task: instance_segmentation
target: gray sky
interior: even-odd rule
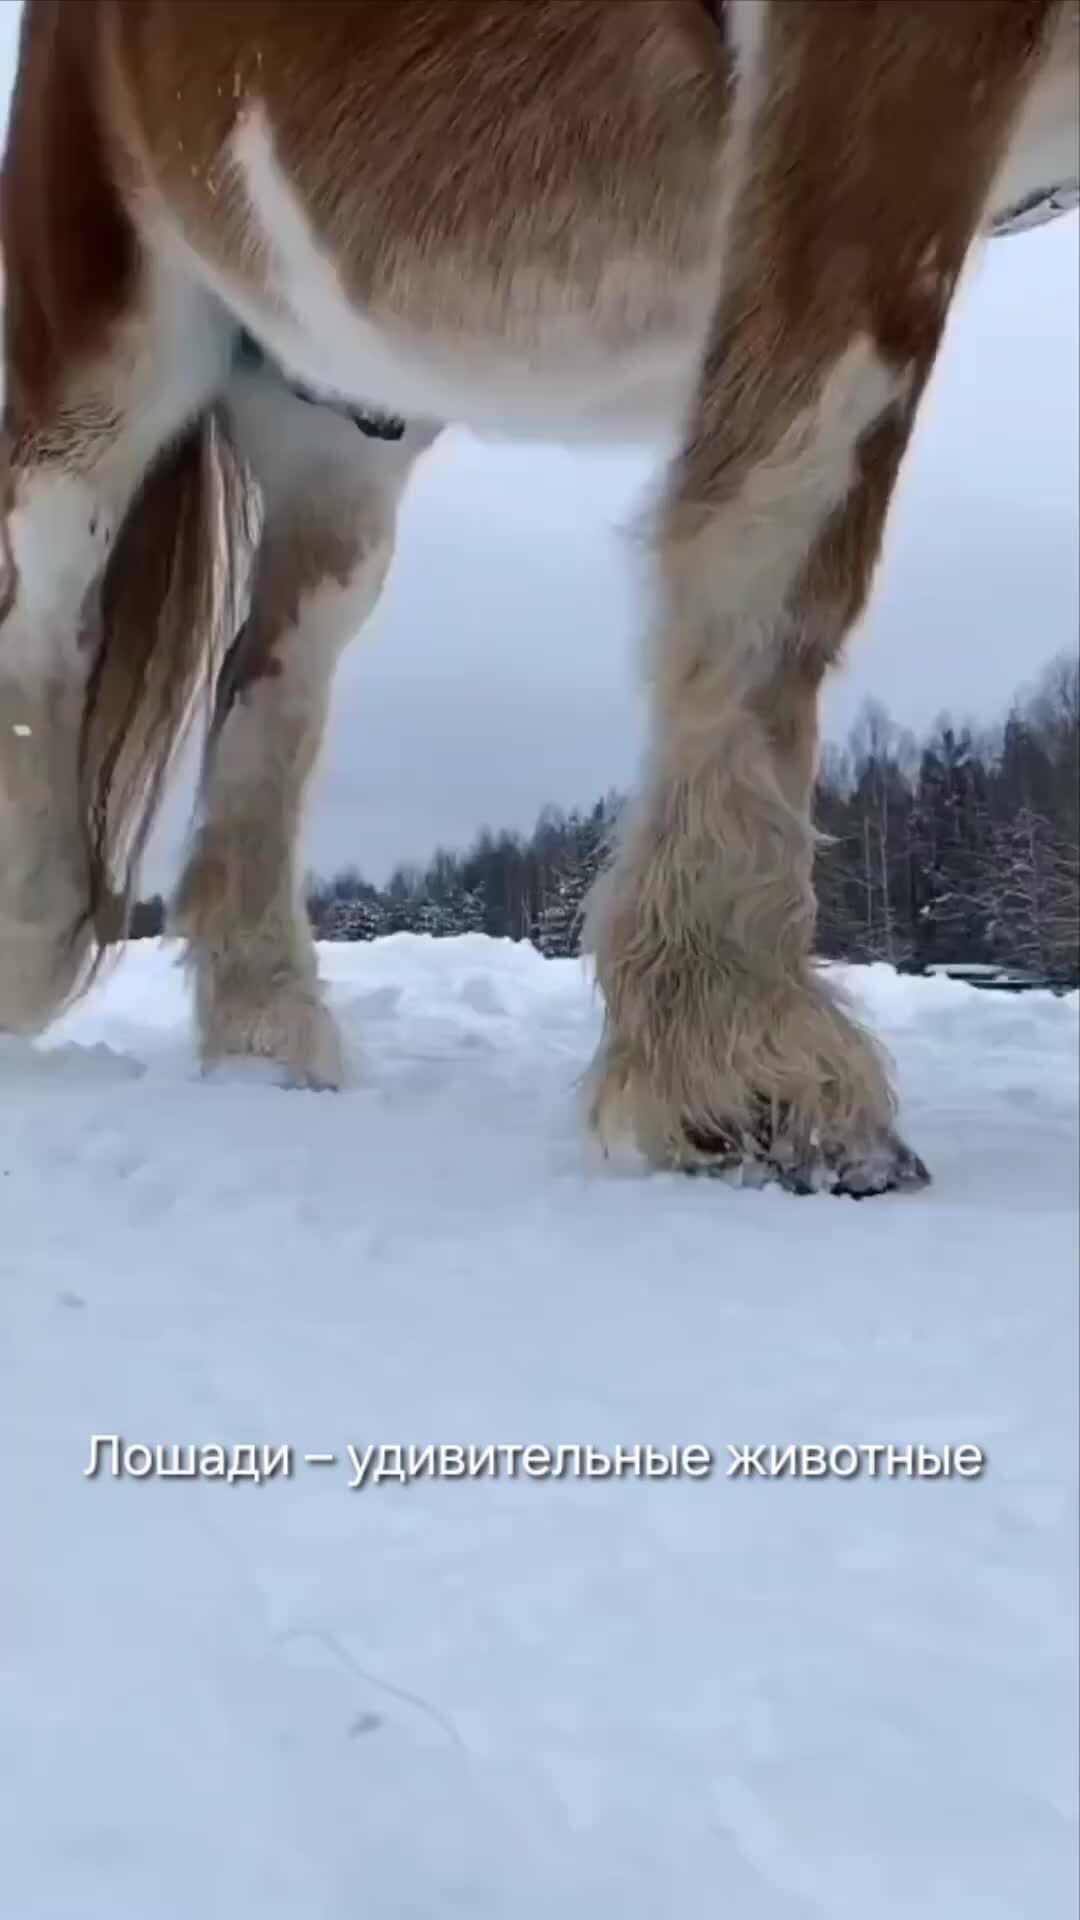
[[[656,468],[655,456],[482,445],[454,432],[423,462],[403,509],[397,555],[382,604],[338,671],[331,732],[306,834],[308,862],[324,872],[352,860],[377,879],[397,859],[423,859],[437,843],[459,846],[482,824],[528,826],[544,803],[590,803],[602,790],[632,782],[643,736],[636,673],[645,600],[625,532]],[[1054,653],[1075,648],[1080,627],[1080,220],[1072,216],[987,247],[968,273],[904,471],[872,604],[827,697],[826,732],[840,738],[868,695],[882,700],[899,722],[919,728],[940,712],[990,721]],[[0,0],[0,89],[7,100],[19,0]],[[183,809],[177,801],[148,879],[167,883]]]

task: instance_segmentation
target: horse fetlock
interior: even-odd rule
[[[284,1084],[318,1090],[338,1090],[345,1078],[345,1063],[338,1027],[324,1001],[318,980],[305,969],[285,966],[272,970],[237,963],[235,955],[224,961],[192,953],[200,1059],[207,1069],[234,1059],[270,1060],[281,1068]]]
[[[78,698],[63,687],[52,687],[33,694],[9,682],[0,683],[0,1029],[40,1030],[74,992],[95,941],[88,913],[89,891],[86,846],[79,804],[78,769]]]
[[[30,1034],[44,1030],[76,993],[81,981],[88,973],[95,945],[92,927],[84,916],[61,924],[13,919],[0,912],[0,1031]]]
[[[759,1185],[774,1181],[794,1192],[828,1191],[861,1196],[925,1183],[927,1171],[893,1131],[895,1104],[886,1057],[822,981],[809,973],[781,988],[757,988],[735,974],[686,961],[614,973],[608,985],[607,1026],[589,1084],[589,1120],[593,1132],[608,1152],[630,1145],[655,1166],[723,1176],[736,1184]]]

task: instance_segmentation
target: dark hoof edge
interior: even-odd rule
[[[280,1089],[291,1092],[298,1091],[332,1095],[341,1091],[341,1082],[330,1077],[303,1070],[282,1069],[278,1076],[277,1083]]]
[[[732,1185],[757,1188],[774,1183],[795,1196],[825,1193],[861,1200],[892,1192],[912,1192],[926,1187],[932,1179],[923,1161],[891,1130],[855,1158],[838,1143],[833,1147],[816,1142],[802,1148],[771,1124],[740,1135],[723,1129],[708,1130],[688,1124],[683,1128],[691,1156],[681,1169],[690,1174],[721,1179]]]
[[[306,1069],[290,1067],[275,1056],[236,1051],[199,1057],[199,1072],[202,1079],[211,1080],[232,1075],[255,1086],[289,1092],[299,1091],[333,1095],[341,1090],[341,1080]]]

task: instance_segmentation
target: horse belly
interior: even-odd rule
[[[189,262],[284,370],[299,382],[354,404],[414,418],[464,425],[482,437],[606,442],[652,438],[674,430],[692,395],[709,315],[710,263],[675,285],[657,261],[613,259],[588,295],[524,261],[502,287],[474,286],[452,260],[431,263],[410,279],[409,297],[357,299],[276,161],[271,136],[260,116],[250,116],[233,143],[233,161],[241,175],[261,265],[259,278],[210,265],[203,250]]]
[[[642,349],[606,354],[582,327],[579,336],[535,357],[515,352],[498,338],[465,343],[449,337],[417,337],[376,322],[342,301],[332,307],[319,300],[298,298],[290,315],[252,312],[248,324],[287,374],[317,391],[352,403],[416,419],[463,425],[480,438],[597,443],[646,441],[673,431],[690,395],[696,361],[689,343],[673,339]]]

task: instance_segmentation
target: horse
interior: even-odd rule
[[[570,444],[670,435],[674,445],[642,536],[653,579],[648,758],[585,922],[604,1008],[601,1041],[584,1083],[585,1126],[609,1156],[628,1148],[650,1166],[859,1197],[922,1186],[928,1170],[900,1133],[891,1062],[814,959],[813,792],[820,688],[868,600],[893,492],[963,268],[980,238],[1076,203],[1080,0],[365,0],[25,0],[0,199],[5,280],[0,718],[0,1029],[35,1034],[77,997],[124,938],[138,867],[176,751],[202,711],[198,806],[169,920],[190,969],[201,1062],[257,1056],[309,1089],[342,1083],[341,1043],[323,996],[297,869],[302,809],[321,747],[336,660],[371,615],[391,561],[398,506],[411,473],[445,427]]]

